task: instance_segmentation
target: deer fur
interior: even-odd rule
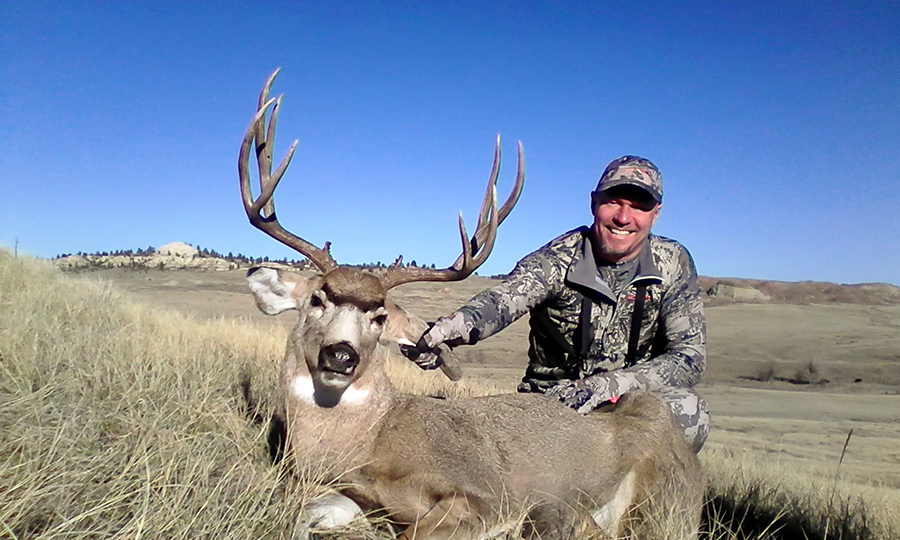
[[[652,393],[627,394],[614,406],[584,416],[541,394],[513,394],[461,399],[441,399],[401,394],[392,385],[383,366],[394,343],[415,343],[427,325],[387,299],[378,276],[341,266],[323,276],[305,277],[267,268],[252,269],[247,280],[261,310],[270,315],[296,309],[299,319],[289,338],[280,381],[284,390],[287,450],[303,478],[314,478],[336,489],[301,512],[294,535],[305,538],[312,527],[346,524],[349,516],[380,511],[396,525],[402,538],[482,538],[503,530],[520,515],[526,515],[522,533],[535,538],[572,538],[591,531],[611,537],[696,539],[705,483],[697,458],[675,424],[668,407]]]

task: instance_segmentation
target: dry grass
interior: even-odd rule
[[[713,526],[718,523],[722,530],[742,530],[747,538],[872,539],[878,538],[889,539],[896,538],[900,528],[900,491],[851,483],[841,480],[839,462],[828,471],[780,464],[753,452],[713,448],[704,451],[700,459],[711,480],[710,499],[707,505],[707,519]]]
[[[271,463],[267,449],[268,420],[277,405],[276,378],[286,336],[283,329],[230,320],[198,321],[173,312],[153,310],[131,303],[109,286],[64,276],[43,262],[13,257],[0,250],[0,538],[283,538],[302,504],[320,490],[315,484],[291,479]],[[737,455],[720,447],[706,451],[702,459],[711,479],[708,538],[891,538],[900,528],[896,490],[865,489],[836,482],[834,471],[780,471],[752,456]],[[504,392],[512,389],[483,381],[452,385],[400,361],[391,366],[392,376],[405,391],[453,396]],[[354,537],[386,537],[383,529],[356,529]],[[252,389],[253,405],[248,407],[246,389]],[[745,532],[733,531],[742,519]]]
[[[283,339],[249,326],[230,323],[198,323],[172,313],[158,313],[127,304],[109,287],[67,279],[39,262],[12,258],[0,251],[0,524],[0,536],[16,538],[111,537],[178,538],[216,537],[229,538],[277,537],[287,516],[292,513],[302,493],[291,493],[265,458],[265,427],[247,421],[237,384],[242,373],[251,371],[263,387],[273,385]]]

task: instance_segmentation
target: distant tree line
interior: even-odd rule
[[[304,257],[298,260],[285,257],[281,259],[271,259],[268,257],[254,257],[246,256],[241,253],[234,254],[233,252],[223,254],[214,249],[205,248],[200,246],[195,246],[198,251],[197,257],[202,258],[212,258],[223,259],[228,261],[249,264],[261,264],[267,262],[275,262],[290,265],[299,265],[304,263],[308,260]],[[157,253],[157,249],[152,245],[144,248],[122,250],[87,252],[79,251],[74,254],[83,257],[106,257],[113,256],[136,257],[148,257]],[[72,256],[72,253],[63,253],[53,257],[57,259]]]
[[[148,246],[147,248],[139,248],[135,250],[130,249],[126,250],[103,251],[93,252],[94,253],[78,251],[75,255],[83,257],[114,256],[139,257],[144,256],[150,256],[156,252],[156,248],[152,246]],[[55,259],[68,257],[74,255],[71,253],[65,253],[54,256]]]
[[[234,253],[230,251],[224,254],[214,249],[199,246],[194,246],[198,251],[197,257],[222,259],[244,265],[249,265],[269,263],[278,263],[293,266],[305,266],[309,264],[309,260],[305,257],[298,259],[284,257],[280,259],[272,258],[267,256],[261,257],[247,256],[241,253]],[[86,252],[80,251],[74,254],[83,257],[106,257],[113,256],[136,257],[148,257],[154,255],[158,250],[151,245],[145,248],[108,251]],[[355,265],[347,265],[365,269],[383,269],[393,265],[386,264],[379,261]],[[405,264],[400,256],[400,267],[419,267],[435,269],[435,264],[425,265],[419,265],[415,259]],[[72,256],[72,253],[65,253],[54,256],[55,259]]]
[[[280,259],[270,258],[268,256],[260,257],[256,257],[246,256],[240,252],[236,254],[230,251],[225,255],[213,249],[204,248],[198,245],[198,256],[202,258],[216,258],[244,264],[260,264],[268,262],[278,263],[295,266],[304,264],[309,260],[305,257],[300,259],[296,259],[284,257]]]
[[[394,265],[392,264],[388,265],[379,261],[377,262],[372,262],[366,263],[359,265],[347,265],[366,269],[380,269],[387,268]],[[406,264],[401,261],[399,267],[418,267],[435,269],[436,268],[435,264],[427,265],[418,265],[416,261],[414,260],[407,264]]]

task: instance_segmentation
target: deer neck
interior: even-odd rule
[[[325,481],[336,481],[345,471],[359,467],[370,461],[373,444],[385,415],[397,403],[398,395],[383,367],[387,350],[380,345],[375,348],[375,355],[379,355],[362,375],[347,388],[338,403],[331,407],[323,407],[316,403],[311,375],[304,361],[299,361],[289,349],[282,377],[285,393],[289,440],[289,450],[301,468],[310,474]]]

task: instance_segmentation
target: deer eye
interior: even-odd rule
[[[387,320],[387,316],[386,314],[382,314],[377,316],[372,319],[373,323],[379,326],[383,326],[386,322]]]
[[[318,295],[314,294],[310,296],[310,306],[313,307],[319,307],[323,306],[323,304],[322,300]]]

